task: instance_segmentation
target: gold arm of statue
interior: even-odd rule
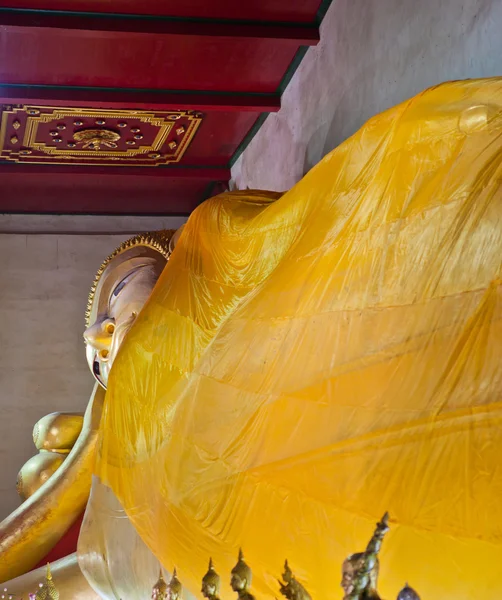
[[[0,524],[0,583],[28,572],[49,552],[84,510],[89,497],[94,457],[105,392],[97,383],[85,414],[82,430],[72,450],[64,462],[46,482],[16,510]]]
[[[77,600],[100,600],[99,596],[90,586],[81,571],[78,565],[76,553],[66,557],[51,564],[52,578],[62,600],[68,599]],[[27,600],[30,593],[36,593],[39,588],[39,583],[44,581],[46,570],[45,566],[5,583],[5,587],[8,591],[2,593],[7,597],[12,595],[15,599],[20,598]]]

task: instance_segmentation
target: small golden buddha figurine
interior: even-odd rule
[[[207,573],[204,576],[202,580],[202,585],[201,592],[204,597],[208,600],[219,600],[220,584],[220,577],[214,569],[213,563],[212,559],[210,559]]]
[[[242,550],[239,550],[239,555],[237,563],[231,572],[231,582],[230,582],[232,590],[238,594],[238,600],[255,600],[254,596],[249,591],[252,581],[252,572],[249,566],[244,561]]]
[[[40,584],[40,587],[35,596],[35,600],[59,600],[59,593],[53,581],[50,568],[50,564],[48,562],[47,566],[46,577],[44,584]]]
[[[365,552],[353,554],[344,561],[342,569],[342,579],[341,586],[344,591],[344,600],[381,600],[376,590],[379,565],[377,556],[382,544],[383,538],[389,528],[388,523],[389,516],[387,512],[378,524]]]
[[[279,580],[280,592],[288,600],[311,600],[311,597],[304,587],[297,581],[286,559],[282,578],[285,583],[284,583]]]
[[[163,576],[162,569],[160,569],[159,573],[159,577],[152,589],[151,600],[168,600],[168,585]]]
[[[171,579],[167,587],[167,600],[181,600],[182,592],[182,585],[177,576],[177,572],[175,567],[173,573],[173,574]]]
[[[400,592],[397,598],[397,600],[420,600],[420,598],[416,591],[412,588],[406,583],[404,587]]]

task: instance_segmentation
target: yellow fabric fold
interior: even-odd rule
[[[342,597],[339,570],[346,555],[364,549],[376,522],[388,509],[392,523],[381,552],[381,596],[394,599],[406,580],[426,599],[495,599],[502,596],[502,466],[501,342],[502,212],[502,79],[447,83],[430,90],[374,118],[283,195],[250,191],[225,194],[205,202],[192,213],[176,248],[149,301],[126,340],[110,374],[96,473],[115,494],[143,540],[169,571],[176,565],[179,579],[196,595],[210,555],[223,579],[222,599],[233,597],[227,581],[240,545],[254,573],[253,588],[258,598],[278,596],[277,580],[285,558],[315,600]]]

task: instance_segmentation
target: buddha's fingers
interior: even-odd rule
[[[96,384],[86,412],[81,433],[68,457],[54,475],[47,481],[23,504],[0,524],[0,583],[26,573],[42,560],[67,531],[83,511],[88,500],[91,483],[93,460],[104,397],[104,390]]]

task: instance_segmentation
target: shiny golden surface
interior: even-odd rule
[[[61,452],[69,452],[73,447],[80,434],[83,424],[84,417],[82,413],[63,413],[57,412],[47,415],[39,420],[34,427],[33,434],[33,439],[36,449]]]
[[[15,511],[0,524],[0,581],[3,582],[26,572],[33,568],[48,552],[82,513],[88,500],[98,431],[104,397],[104,390],[96,385],[84,419],[82,431],[74,447],[63,464],[52,477]]]
[[[51,564],[52,577],[62,600],[100,600],[100,598],[89,585],[81,572],[77,562],[76,553],[64,558]],[[4,583],[2,587],[7,589],[6,596],[12,595],[16,598],[23,598],[23,600],[28,600],[29,594],[36,593],[44,579],[46,568],[42,567],[27,573],[26,574]]]
[[[54,452],[42,451],[30,459],[29,459],[21,469],[17,477],[16,488],[20,497],[24,501],[34,494],[59,468],[63,463],[67,455]]]

